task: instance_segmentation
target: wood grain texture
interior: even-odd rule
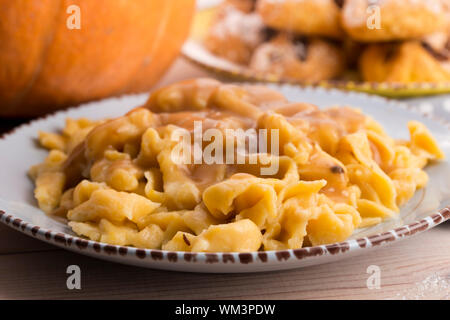
[[[450,299],[450,223],[446,223],[413,238],[348,259],[329,264],[288,271],[253,274],[199,274],[179,273],[145,269],[110,263],[65,251],[30,238],[0,224],[0,298],[5,299],[151,299]],[[208,74],[179,59],[159,85]],[[66,267],[72,264],[80,266],[82,274],[82,290],[69,291],[66,287]],[[369,290],[366,284],[369,275],[366,271],[369,265],[378,265],[381,270],[381,288]]]
[[[445,224],[432,230],[407,240],[352,258],[329,264],[288,271],[253,274],[194,274],[159,271],[120,265],[102,261],[61,250],[46,252],[0,255],[0,298],[7,299],[147,299],[404,299],[450,299],[450,224]],[[82,274],[81,290],[69,291],[66,287],[66,267],[72,264],[80,266]],[[378,265],[381,270],[381,288],[369,290],[366,284],[369,275],[366,270],[369,265]]]

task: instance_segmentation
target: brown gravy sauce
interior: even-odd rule
[[[66,187],[73,187],[83,178],[87,178],[87,173],[94,162],[102,158],[102,150],[124,144],[118,135],[123,123],[136,112],[142,112],[142,108],[152,111],[151,119],[137,121],[142,123],[130,126],[135,134],[129,134],[129,143],[140,144],[141,137],[147,127],[162,128],[168,125],[173,125],[186,129],[192,134],[195,120],[201,122],[203,131],[213,128],[223,131],[227,129],[257,129],[257,115],[247,116],[255,109],[258,115],[266,112],[282,114],[290,124],[306,133],[308,138],[317,142],[323,150],[333,156],[337,148],[330,145],[330,141],[338,141],[344,135],[363,129],[365,124],[365,116],[353,109],[345,107],[322,110],[313,105],[304,103],[290,103],[279,93],[265,87],[256,86],[238,87],[231,85],[219,85],[216,81],[202,79],[188,81],[166,88],[162,91],[155,92],[144,107],[133,110],[123,117],[115,119],[100,125],[91,131],[85,140],[72,151],[64,165],[64,169],[68,182]],[[204,190],[208,186],[239,172],[237,166],[225,164],[198,164],[187,165],[184,169],[200,190]],[[330,182],[323,192],[332,198],[337,200],[346,198],[345,191],[342,187],[342,179],[336,179],[339,183]],[[330,175],[340,176],[344,174],[344,169],[319,157],[318,162],[325,161],[320,165],[329,166]],[[99,150],[89,150],[97,146],[89,144],[98,137]],[[151,168],[141,167],[137,169],[144,171]]]

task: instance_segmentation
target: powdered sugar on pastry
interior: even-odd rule
[[[254,13],[250,14],[246,14],[232,7],[228,7],[222,20],[213,26],[212,33],[219,38],[225,38],[230,35],[238,37],[242,39],[242,41],[251,46],[257,46],[262,40],[262,35],[260,31],[263,29],[264,25],[259,15]]]

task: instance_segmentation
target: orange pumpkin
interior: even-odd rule
[[[0,0],[0,116],[33,116],[90,100],[112,96],[149,90],[162,75],[177,55],[188,33],[195,6],[195,0],[13,0]],[[80,29],[70,29],[67,25],[71,26],[79,20]],[[80,8],[78,16],[73,4]]]

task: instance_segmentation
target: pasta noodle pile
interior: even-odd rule
[[[426,186],[428,176],[422,169],[430,161],[445,158],[443,153],[425,126],[417,121],[408,122],[410,141],[392,139],[375,120],[350,107],[333,107],[322,111],[312,104],[288,102],[283,95],[267,87],[223,84],[212,79],[197,79],[177,83],[153,93],[146,104],[117,119],[99,121],[67,119],[65,128],[60,134],[39,132],[39,142],[50,151],[44,162],[32,167],[29,172],[36,185],[35,196],[41,209],[49,214],[66,217],[69,225],[75,233],[93,240],[111,244],[178,251],[209,252],[236,252],[289,249],[332,243],[345,240],[358,228],[374,225],[397,214],[400,206],[409,200],[417,189]],[[277,130],[278,138],[278,152],[267,151],[256,154],[256,163],[178,163],[171,155],[177,144],[173,137],[180,127],[192,134],[195,121],[201,121],[204,131],[212,127],[226,133],[227,129]],[[274,173],[263,174],[261,168],[275,163],[279,169]]]

